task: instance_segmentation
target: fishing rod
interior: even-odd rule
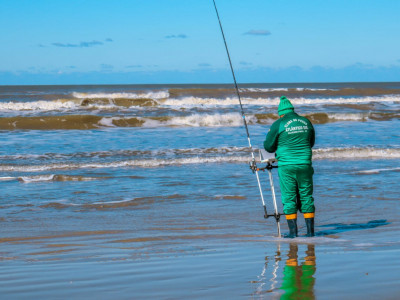
[[[215,9],[219,24],[225,47],[234,83],[236,93],[239,101],[241,113],[247,136],[249,147],[251,152],[252,160],[250,164],[251,169],[256,175],[258,186],[264,210],[264,217],[267,218],[270,216],[274,216],[276,220],[278,227],[278,236],[281,237],[280,230],[280,226],[279,222],[280,214],[277,212],[276,203],[274,203],[275,209],[275,215],[268,215],[267,210],[264,199],[260,182],[258,171],[262,170],[257,167],[255,159],[254,152],[251,142],[250,136],[246,119],[242,103],[238,87],[231,59],[222,25],[219,15],[215,0],[213,0],[214,7]],[[272,189],[273,193],[274,195],[274,191]]]

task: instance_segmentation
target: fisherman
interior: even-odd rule
[[[286,237],[293,238],[298,236],[297,221],[297,211],[299,210],[304,216],[307,228],[307,236],[314,236],[314,216],[315,210],[313,194],[313,185],[312,148],[315,142],[315,132],[312,123],[306,118],[295,113],[294,108],[290,101],[285,96],[281,96],[278,111],[279,119],[273,123],[268,133],[264,142],[264,146],[265,150],[271,153],[275,152],[275,155],[278,161],[278,170],[282,201],[284,214],[285,213],[290,233]]]

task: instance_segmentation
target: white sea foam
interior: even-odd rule
[[[151,168],[174,165],[180,165],[214,163],[227,163],[247,162],[250,158],[242,156],[223,156],[221,157],[194,157],[188,158],[166,159],[152,159],[130,160],[106,163],[61,163],[37,165],[31,166],[27,165],[21,166],[22,165],[14,166],[10,165],[6,166],[0,166],[0,171],[29,172],[37,172],[53,170],[74,169],[89,169],[110,168],[133,167]],[[37,181],[50,180],[53,178],[46,174],[43,178],[36,178]]]
[[[395,167],[397,168],[388,168],[374,169],[358,171],[357,170],[356,174],[366,174],[364,175],[373,174],[378,174],[382,172],[399,171],[400,171],[400,167]]]
[[[73,109],[78,107],[78,105],[72,101],[64,101],[60,100],[52,101],[47,101],[39,100],[41,101],[25,102],[5,102],[7,103],[0,102],[0,111],[47,111],[64,110],[68,110]]]
[[[335,91],[338,89],[333,89],[315,88],[240,88],[239,91],[242,92],[265,92],[284,91],[293,90],[298,91],[302,91],[306,90],[311,91]]]
[[[173,149],[143,150],[129,150],[111,151],[68,153],[62,154],[50,153],[38,155],[30,154],[0,155],[0,160],[18,159],[19,160],[31,159],[62,160],[70,160],[76,157],[80,158],[84,157],[92,159],[102,157],[137,157],[141,158],[146,157],[172,157],[172,162],[175,158],[178,164],[182,162],[178,157],[187,156],[196,156],[195,160],[183,160],[182,163],[195,163],[203,158],[207,162],[210,158],[214,161],[225,161],[224,155],[232,157],[232,161],[237,161],[238,157],[242,157],[238,161],[242,161],[249,156],[250,151],[248,147],[218,147],[213,148],[195,148]],[[321,148],[313,149],[313,159],[317,160],[330,159],[336,159],[340,160],[351,159],[400,159],[400,148],[384,148],[360,147],[334,148]],[[361,172],[376,172],[388,170],[398,170],[399,168],[366,170]],[[9,169],[14,167],[2,164],[0,168],[3,171],[19,169],[15,166],[16,169]],[[0,180],[10,180],[15,177],[0,177]],[[156,160],[151,159],[143,161],[159,162]],[[258,149],[254,148],[257,157],[258,155]],[[135,161],[139,166],[143,163]],[[166,163],[163,159],[161,163]],[[22,171],[25,166],[21,166]],[[123,164],[126,162],[117,162]]]
[[[101,205],[114,204],[123,203],[130,202],[134,199],[125,199],[123,200],[110,201],[98,202],[94,202],[90,204],[92,205]]]
[[[357,243],[352,246],[357,247],[371,247],[376,245],[377,244],[369,243]]]
[[[161,102],[163,105],[168,106],[185,107],[189,107],[214,106],[223,106],[238,105],[238,101],[237,98],[233,98],[229,97],[223,99],[217,98],[206,98],[194,97],[190,96],[192,97],[186,97],[178,99],[172,98]]]
[[[89,177],[75,176],[65,175],[47,174],[43,174],[41,175],[23,176],[16,178],[21,182],[28,183],[39,182],[43,182],[62,181],[90,181],[98,179],[96,178]]]
[[[150,92],[127,93],[80,93],[76,92],[72,93],[73,97],[80,99],[90,98],[91,99],[105,98],[108,99],[124,98],[131,99],[138,99],[143,98],[156,99],[154,100],[167,98],[169,97],[169,93],[168,91],[164,91],[152,92],[148,91]]]
[[[214,114],[193,114],[185,116],[181,116],[169,117],[165,119],[146,117],[136,117],[137,120],[143,121],[143,124],[136,124],[139,126],[148,128],[165,127],[238,127],[243,126],[243,117],[238,113],[234,113],[220,114],[216,113]],[[340,121],[365,121],[369,119],[369,113],[331,113],[327,115],[329,122]],[[275,119],[266,115],[263,117],[258,118],[253,114],[248,114],[246,117],[246,121],[248,125],[253,125],[258,123],[265,124],[272,124]],[[112,120],[121,120],[124,118],[118,117],[104,117],[99,123],[98,125],[106,127],[115,127]]]
[[[242,117],[237,113],[230,113],[228,114],[195,114],[187,116],[178,117],[174,117],[168,120],[164,121],[153,120],[146,118],[141,118],[146,122],[141,126],[146,127],[172,126],[176,126],[183,127],[181,126],[199,127],[223,127],[221,126],[231,127],[242,126],[243,122]],[[248,116],[247,121],[251,124],[256,122],[254,116]]]
[[[119,150],[103,151],[89,152],[67,153],[58,153],[32,154],[0,155],[0,160],[10,160],[8,159],[17,160],[33,159],[48,160],[52,159],[61,160],[70,160],[76,158],[90,158],[90,159],[102,157],[102,158],[120,156],[137,157],[150,156],[155,157],[167,156],[169,157],[173,156],[188,155],[203,156],[207,155],[222,154],[233,155],[243,153],[249,153],[249,148],[247,147],[225,146],[227,147],[209,148],[196,148],[168,149],[146,150]],[[0,177],[6,180],[9,178],[15,179],[15,177]]]
[[[53,181],[55,175],[53,174],[49,174],[51,175],[44,175],[28,176],[24,176],[18,177],[18,180],[22,182],[28,183],[33,182],[38,182]]]
[[[342,97],[328,98],[306,98],[302,97],[298,98],[291,98],[290,100],[294,106],[304,105],[305,106],[311,105],[356,104],[381,103],[390,104],[394,103],[398,104],[400,101],[400,96],[388,95],[387,96],[373,97],[352,97],[346,98]],[[185,98],[177,99],[173,98],[164,100],[161,103],[166,106],[187,107],[212,106],[231,106],[238,105],[238,99],[235,97],[228,97],[223,99],[217,98],[183,97]],[[243,105],[272,106],[278,106],[280,101],[279,97],[269,98],[250,98],[246,97],[241,99]]]
[[[339,160],[354,159],[358,160],[363,159],[396,159],[400,158],[400,149],[390,149],[372,148],[366,147],[368,148],[351,147],[353,148],[322,148],[313,150],[313,159],[337,159]]]
[[[0,177],[0,181],[11,181],[17,179],[17,177],[12,177],[6,176],[4,177]]]
[[[119,118],[108,117],[104,117],[97,123],[101,126],[108,127],[115,127],[114,123],[113,125],[113,120]]]
[[[7,172],[11,171],[18,172],[36,172],[52,170],[69,169],[88,169],[132,167],[148,168],[152,168],[175,165],[205,164],[226,163],[248,163],[250,159],[249,153],[243,153],[247,148],[227,148],[225,147],[218,150],[217,148],[207,149],[175,149],[171,150],[176,156],[172,158],[163,158],[162,156],[168,156],[164,150],[159,153],[153,153],[153,158],[145,159],[141,158],[134,160],[125,160],[112,162],[80,163],[54,163],[38,165],[0,165],[0,171]],[[400,149],[351,148],[322,148],[313,150],[313,158],[316,160],[322,160],[326,159],[343,161],[344,160],[386,159],[400,159]],[[45,181],[53,180],[54,175],[41,175],[37,177],[29,177],[25,179],[28,181]],[[184,153],[191,155],[198,155],[193,157],[178,157]],[[369,170],[365,172],[376,172],[376,170]],[[398,170],[399,168],[395,168],[391,170]],[[224,155],[219,154],[224,152]]]
[[[83,110],[91,109],[106,110],[128,110],[134,107],[136,111],[139,110],[145,110],[150,108],[138,106],[126,107],[116,105],[111,99],[109,104],[91,103],[84,106],[81,105],[81,101],[77,102],[77,100],[73,101],[63,100],[45,101],[39,100],[41,101],[25,102],[10,102],[4,103],[0,102],[0,111],[10,112],[15,111],[21,112],[26,111],[30,112],[31,111],[39,112],[43,111],[60,111]]]
[[[264,92],[281,91],[288,91],[288,88],[240,88],[239,91],[242,92]]]
[[[61,111],[89,109],[114,110],[119,109],[125,110],[130,107],[118,106],[112,100],[120,97],[129,99],[148,98],[154,99],[160,106],[171,108],[187,108],[189,109],[202,107],[209,108],[214,108],[232,106],[238,106],[238,100],[236,97],[216,98],[203,98],[194,96],[179,98],[168,98],[168,93],[164,92],[139,94],[123,93],[93,94],[74,93],[77,99],[71,100],[63,100],[63,99],[48,101],[43,100],[27,102],[0,102],[0,111],[10,112],[11,111]],[[400,104],[400,96],[387,95],[378,97],[328,98],[290,98],[291,102],[295,106],[356,104],[381,103],[387,105]],[[243,105],[273,107],[279,106],[279,97],[269,98],[253,98],[243,97],[241,100]],[[109,99],[109,103],[87,103],[84,107],[80,103],[86,98],[105,98]],[[147,110],[152,108],[139,105],[135,106],[135,110]]]
[[[368,120],[369,114],[365,113],[329,113],[328,116],[329,120],[334,121],[364,121]]]
[[[243,125],[243,120],[240,114],[236,113],[230,113],[228,114],[194,114],[186,116],[181,116],[171,117],[166,119],[162,119],[147,117],[135,117],[136,119],[145,122],[137,125],[145,128],[168,127],[237,127]],[[120,117],[104,117],[99,121],[98,125],[106,127],[115,127],[113,121],[124,119]],[[254,124],[258,121],[254,115],[247,115],[246,121],[250,124]]]

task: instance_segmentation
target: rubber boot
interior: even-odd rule
[[[307,235],[305,236],[310,237],[311,237],[315,236],[314,231],[314,218],[305,218],[305,221],[307,229]]]
[[[297,219],[288,219],[287,221],[289,229],[289,233],[284,236],[286,238],[294,238],[298,236]]]

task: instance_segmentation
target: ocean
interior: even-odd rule
[[[313,152],[316,237],[306,238],[303,218],[299,217],[299,237],[294,239],[277,238],[275,220],[263,218],[263,210],[255,176],[248,167],[251,156],[237,98],[232,85],[117,85],[65,86],[0,86],[0,226],[0,298],[9,299],[55,298],[140,299],[146,298],[243,299],[313,299],[395,299],[400,291],[400,259],[399,185],[400,177],[400,83],[310,83],[306,84],[254,84],[238,85],[256,158],[271,124],[278,118],[277,111],[280,96],[284,95],[291,100],[296,112],[311,119],[316,131],[316,142]],[[259,172],[268,212],[272,212],[273,208],[267,173]],[[282,211],[277,172],[273,170],[279,210]],[[287,232],[286,220],[282,217],[282,231]]]

